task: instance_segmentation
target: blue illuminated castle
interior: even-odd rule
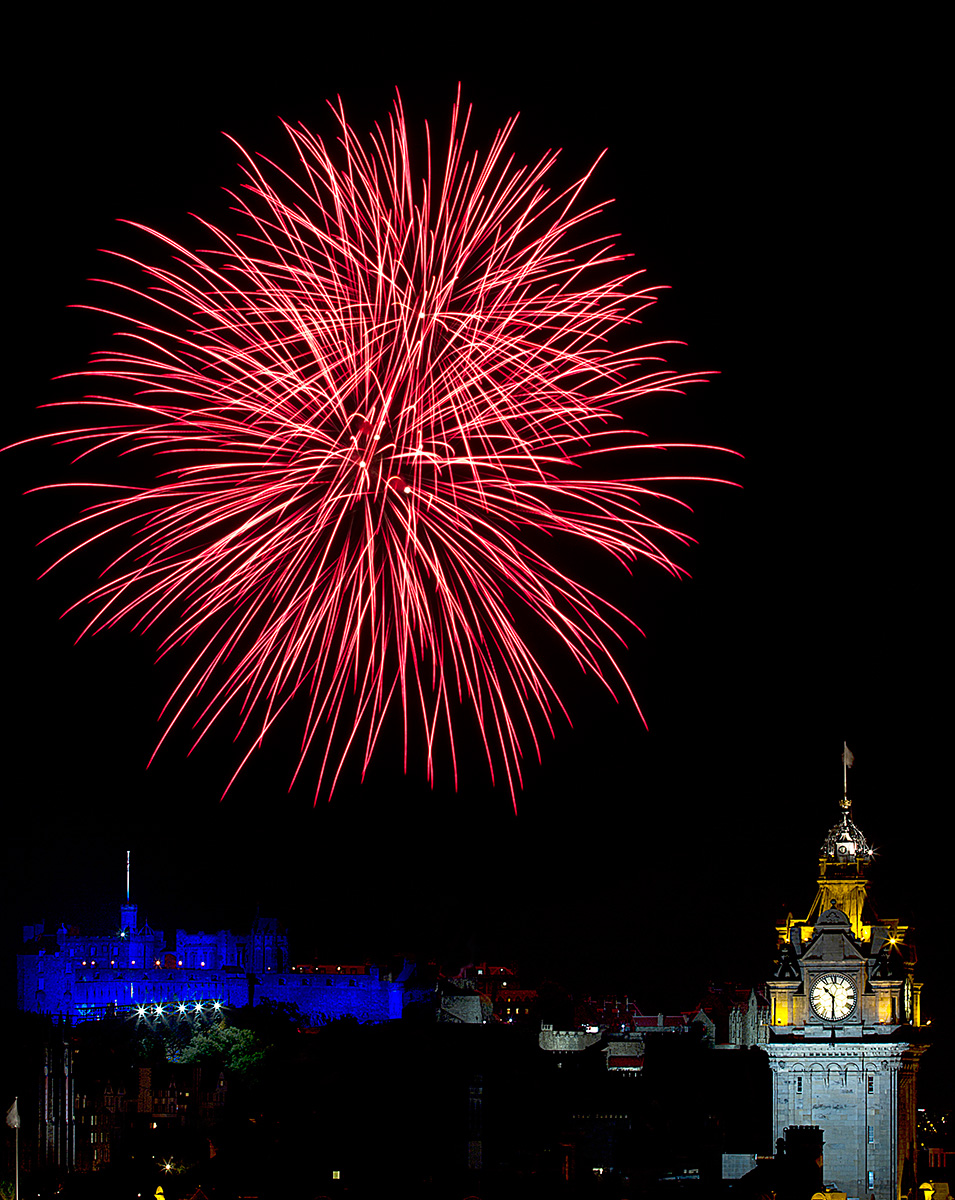
[[[400,1018],[407,1003],[426,998],[412,980],[414,966],[408,963],[392,974],[383,973],[373,964],[290,965],[287,936],[275,918],[256,917],[249,933],[176,931],[174,943],[139,917],[137,904],[121,904],[117,929],[90,935],[63,924],[54,934],[46,933],[42,924],[24,928],[24,945],[18,957],[18,1006],[21,1010],[82,1020],[117,1012],[155,1013],[164,1009],[197,1012],[266,1001],[292,1002],[312,1024],[349,1015],[369,1024]]]

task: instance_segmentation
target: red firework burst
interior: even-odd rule
[[[166,733],[190,711],[199,739],[230,709],[250,743],[236,774],[296,693],[310,699],[294,781],[309,751],[322,755],[316,790],[333,791],[349,751],[359,749],[366,769],[388,709],[398,704],[404,720],[405,767],[411,712],[421,714],[429,780],[438,738],[450,745],[456,780],[455,727],[462,704],[476,713],[491,771],[502,768],[514,796],[523,748],[563,705],[528,639],[528,622],[552,631],[581,668],[637,702],[613,655],[624,616],[543,554],[540,534],[580,540],[629,563],[643,557],[679,574],[660,542],[682,536],[649,516],[643,502],[661,497],[659,478],[602,478],[588,465],[609,452],[649,447],[622,424],[621,409],[641,394],[673,391],[702,377],[666,370],[655,346],[612,347],[654,296],[634,286],[607,238],[587,239],[580,226],[600,209],[576,208],[589,174],[558,196],[544,187],[555,153],[520,169],[504,158],[513,120],[496,137],[487,155],[464,157],[468,116],[455,104],[446,154],[433,168],[430,143],[422,181],[413,169],[400,99],[388,124],[361,141],[337,110],[341,133],[335,155],[307,129],[286,127],[299,161],[293,175],[242,151],[246,198],[234,197],[247,226],[239,240],[204,222],[215,248],[193,252],[150,230],[173,254],[168,268],[135,263],[150,279],[135,295],[151,303],[154,318],[111,313],[126,323],[124,348],[99,354],[81,375],[106,380],[117,394],[88,396],[80,403],[112,409],[110,421],[56,435],[83,448],[168,455],[172,465],[149,485],[118,489],[69,526],[77,547],[120,530],[125,546],[84,600],[97,609],[84,633],[130,621],[141,630],[162,624],[161,652],[189,644],[188,665],[164,710]]]

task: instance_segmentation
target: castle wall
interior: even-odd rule
[[[130,1006],[215,1001],[229,1007],[242,1007],[250,1002],[250,976],[244,971],[183,966],[151,968],[83,966],[59,953],[20,954],[18,961],[18,1007],[23,1010],[82,1019],[94,1017],[112,1005],[122,1009]],[[293,1003],[312,1023],[349,1016],[364,1022],[376,1023],[400,1018],[406,1002],[416,997],[401,983],[380,980],[377,968],[372,966],[364,974],[344,975],[315,972],[281,972],[268,968],[251,979],[251,999]]]

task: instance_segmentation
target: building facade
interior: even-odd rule
[[[370,1024],[400,1018],[407,1003],[423,999],[413,979],[414,969],[410,962],[394,973],[383,975],[376,964],[290,964],[287,935],[274,918],[257,917],[248,933],[176,931],[172,940],[140,918],[136,904],[121,904],[116,929],[92,935],[64,925],[54,934],[46,934],[42,925],[26,927],[17,969],[18,1007],[24,1011],[81,1021],[120,1011],[156,1015],[157,1009],[182,1012],[219,1007],[240,1007],[265,1000],[293,1003],[312,1024],[348,1016]]]
[[[777,1140],[793,1127],[816,1126],[823,1130],[824,1181],[851,1196],[896,1200],[916,1184],[916,1073],[926,1042],[920,1029],[919,983],[914,979],[914,956],[905,944],[906,928],[893,920],[879,920],[869,908],[866,874],[872,854],[861,832],[851,819],[848,801],[843,797],[841,818],[824,839],[819,864],[816,897],[807,919],[788,918],[779,929],[779,960],[769,985],[770,1037],[766,1044],[773,1080],[773,1120]]]

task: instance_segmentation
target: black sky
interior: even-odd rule
[[[13,166],[11,435],[23,438],[50,426],[34,406],[74,394],[50,377],[80,368],[110,333],[106,318],[66,307],[101,301],[89,278],[111,272],[101,249],[141,250],[120,216],[190,239],[190,212],[228,222],[223,186],[237,186],[236,153],[220,131],[276,158],[287,154],[278,116],[333,134],[325,101],[340,93],[356,129],[385,116],[397,84],[412,118],[444,129],[458,79],[473,108],[476,146],[519,109],[515,151],[525,161],[560,145],[565,183],[607,148],[587,198],[616,198],[605,221],[653,282],[672,286],[647,319],[648,336],[683,340],[670,363],[721,374],[685,396],[647,403],[633,418],[653,439],[715,442],[742,452],[744,460],[685,459],[683,469],[729,473],[743,489],[693,486],[684,528],[699,540],[680,557],[693,579],[679,583],[649,570],[607,580],[647,633],[623,658],[651,726],[569,671],[563,674],[572,720],[528,767],[515,818],[506,789],[491,790],[476,747],[456,794],[444,780],[430,792],[415,760],[407,780],[386,746],[362,787],[350,780],[316,809],[308,783],[288,793],[293,736],[274,739],[220,804],[234,750],[224,737],[186,757],[179,738],[145,771],[175,663],[154,664],[150,640],[120,630],[74,645],[81,620],[59,615],[92,581],[86,560],[37,582],[51,551],[35,543],[71,513],[68,493],[23,497],[25,489],[69,477],[68,458],[48,449],[10,450],[2,458],[10,548],[9,604],[7,945],[25,921],[110,920],[123,885],[125,849],[134,850],[134,897],[160,927],[243,925],[258,906],[285,919],[302,954],[359,955],[399,951],[515,957],[576,987],[619,987],[648,1008],[691,1004],[703,979],[716,976],[762,979],[771,965],[775,920],[812,902],[818,844],[836,818],[844,737],[858,757],[851,779],[855,818],[879,851],[875,894],[881,910],[915,925],[929,1013],[941,1002],[951,808],[943,765],[947,741],[937,450],[942,397],[927,348],[936,242],[931,70],[918,68],[915,32],[791,29],[669,29],[652,34],[633,16],[623,28],[581,30],[548,52],[530,31],[503,30],[480,68],[405,30],[400,54],[379,34],[373,56],[317,30],[78,29],[30,32],[31,84],[8,107],[8,165]]]

